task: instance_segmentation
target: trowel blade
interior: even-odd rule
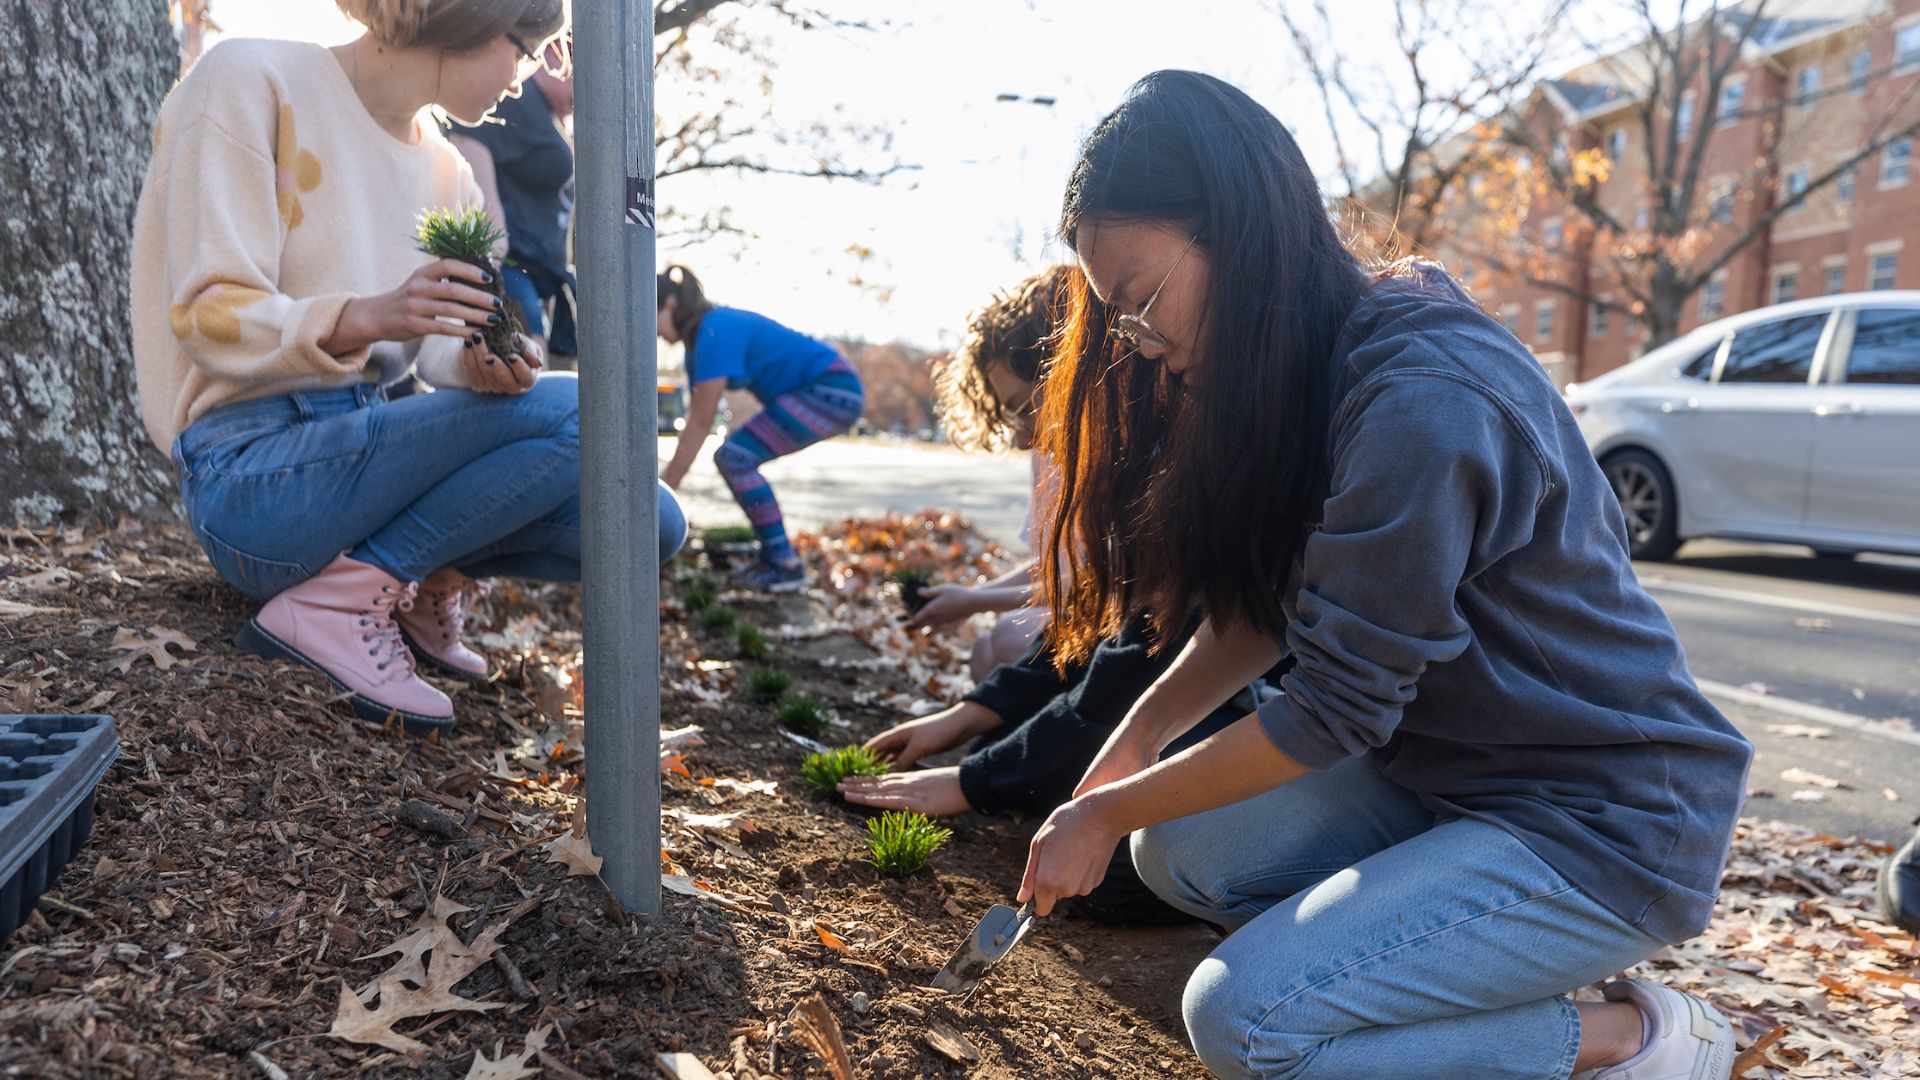
[[[1033,920],[1032,906],[1030,902],[1018,910],[1002,904],[993,905],[929,985],[957,995],[969,994],[989,968],[1007,954],[1027,932]]]

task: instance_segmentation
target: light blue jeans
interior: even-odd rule
[[[1414,794],[1386,779],[1363,757],[1251,799],[1149,828],[1132,836],[1133,859],[1144,882],[1176,908],[1230,929],[1230,936],[1192,973],[1182,1008],[1195,1051],[1220,1077],[1562,1080],[1570,1075],[1579,1041],[1579,1017],[1566,992],[1626,970],[1663,945],[1581,893],[1510,834],[1489,823],[1457,818],[1438,822]]]
[[[188,519],[215,569],[236,587],[262,601],[309,578],[343,552],[410,582],[450,565],[472,576],[509,576],[574,581],[580,576],[579,413],[577,378],[569,373],[543,373],[530,391],[516,397],[447,389],[390,401],[378,387],[367,385],[262,398],[221,407],[197,419],[175,442],[173,453]],[[660,555],[665,560],[685,541],[686,520],[670,490],[657,484]]]

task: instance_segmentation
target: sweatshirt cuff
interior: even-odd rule
[[[984,814],[993,814],[1003,809],[996,798],[992,789],[993,771],[989,754],[983,750],[970,754],[962,759],[958,769],[959,781],[965,798],[973,811]]]
[[[351,374],[358,372],[365,366],[370,356],[371,345],[340,356],[330,353],[320,345],[333,335],[345,306],[358,297],[348,292],[297,299],[284,326],[281,348],[294,360],[297,367],[325,375]]]
[[[1026,718],[1020,715],[1022,702],[1017,694],[1002,686],[990,675],[988,679],[976,685],[974,689],[963,696],[962,701],[976,703],[994,712],[1004,722],[1013,717]]]
[[[1292,695],[1283,694],[1261,704],[1256,712],[1261,729],[1275,746],[1294,761],[1311,770],[1320,771],[1330,768],[1354,755],[1321,721],[1301,714]]]

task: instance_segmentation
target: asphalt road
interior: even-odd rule
[[[1801,548],[1699,541],[1684,547],[1674,562],[1637,564],[1642,581],[1673,619],[1696,679],[1756,745],[1750,812],[1832,832],[1891,841],[1907,836],[1920,801],[1920,559],[1868,556],[1852,561],[1817,559]],[[983,458],[928,444],[842,439],[815,446],[765,468],[792,526],[804,528],[849,515],[957,507],[989,535],[1016,549],[1030,484],[1025,457]],[[734,523],[741,519],[707,454],[682,487],[690,518],[699,525]],[[1797,769],[1846,785],[1835,789],[1782,773]],[[672,452],[672,440],[661,441],[662,461]]]

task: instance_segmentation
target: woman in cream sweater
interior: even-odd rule
[[[537,66],[541,49],[565,30],[564,0],[338,0],[342,10],[368,27],[365,36],[334,49],[294,42],[235,39],[210,50],[170,94],[156,124],[154,157],[136,215],[133,278],[134,340],[142,413],[155,442],[171,451],[194,534],[223,578],[266,604],[238,638],[250,650],[315,666],[348,693],[359,716],[425,733],[453,723],[451,700],[416,675],[416,658],[450,675],[485,679],[489,664],[460,642],[463,597],[471,575],[577,579],[580,554],[578,388],[572,376],[542,372],[541,350],[527,338],[516,356],[491,356],[478,331],[502,317],[482,269],[417,253],[410,235],[422,211],[482,202],[468,167],[425,112],[432,105],[459,121],[476,123]],[[684,539],[684,520],[670,493],[659,491],[662,554]],[[438,392],[389,401],[383,389],[415,367]]]

